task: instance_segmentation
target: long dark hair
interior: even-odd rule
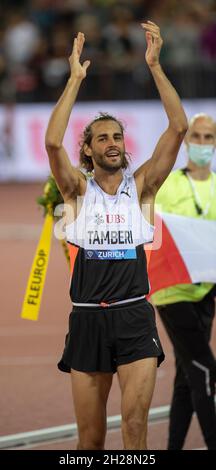
[[[123,136],[124,138],[124,130],[125,130],[122,122],[113,116],[106,113],[104,113],[100,112],[99,115],[86,126],[83,132],[80,143],[79,142],[80,148],[80,159],[79,159],[81,167],[85,169],[88,172],[92,172],[94,168],[93,165],[92,158],[85,154],[84,148],[85,144],[90,145],[93,135],[92,130],[92,126],[95,122],[106,121],[115,121],[119,126],[121,130]],[[127,168],[129,164],[130,156],[126,151],[123,158],[122,166],[123,170]]]

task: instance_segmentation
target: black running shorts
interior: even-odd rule
[[[164,359],[164,354],[160,342],[155,321],[155,313],[152,305],[145,298],[132,303],[103,307],[74,307],[69,319],[69,332],[66,337],[65,346],[62,358],[58,365],[59,369],[65,372],[69,372],[73,369],[85,372],[103,372],[112,373],[116,372],[118,366],[136,361],[148,357],[158,357],[158,367]]]

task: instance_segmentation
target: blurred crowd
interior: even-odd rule
[[[85,32],[86,41],[82,59],[91,59],[91,65],[88,71],[88,78],[79,95],[79,100],[102,100],[155,99],[157,95],[153,82],[145,62],[145,50],[146,46],[143,31],[140,26],[140,22],[149,19],[157,23],[160,27],[164,43],[160,61],[182,98],[203,98],[216,96],[216,0],[37,0],[1,0],[0,9],[0,102],[43,102],[56,101],[61,93],[69,75],[68,57],[71,52],[74,35],[79,31]]]

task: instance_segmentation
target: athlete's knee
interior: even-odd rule
[[[124,413],[123,412],[122,420],[122,424],[124,429],[127,433],[127,434],[133,438],[138,438],[144,430],[148,414],[148,410],[147,406],[143,406],[139,411],[131,409]]]
[[[129,436],[133,439],[137,439],[143,431],[144,424],[143,420],[140,419],[135,417],[132,417],[128,419],[127,420],[123,419],[122,425],[128,436]]]

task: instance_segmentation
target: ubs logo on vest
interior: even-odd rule
[[[109,224],[114,223],[116,224],[121,223],[125,223],[125,217],[124,215],[116,214],[106,214],[106,222]]]

